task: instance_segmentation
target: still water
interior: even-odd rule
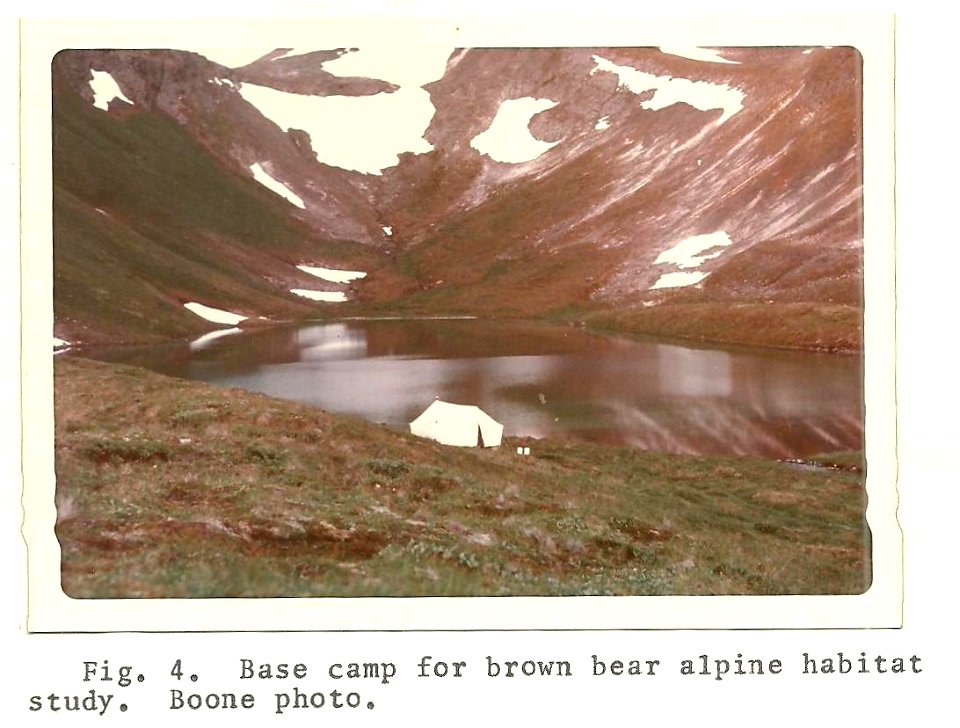
[[[820,452],[860,449],[864,438],[861,358],[755,349],[696,348],[651,340],[632,340],[588,333],[578,329],[530,322],[463,320],[370,320],[312,324],[204,338],[188,345],[90,350],[84,355],[139,365],[169,375],[225,386],[243,388],[403,428],[437,397],[451,402],[477,404],[505,425],[505,436],[557,437],[624,444],[657,451],[694,454],[748,454],[775,458],[802,457]]]

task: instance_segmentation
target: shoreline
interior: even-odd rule
[[[578,316],[547,314],[536,316],[517,316],[466,314],[375,313],[350,315],[334,315],[305,318],[277,319],[254,319],[249,323],[241,322],[239,328],[244,332],[283,326],[304,325],[315,322],[333,323],[345,321],[432,321],[469,320],[492,321],[528,321],[561,326],[572,326],[597,334],[637,339],[649,339],[689,346],[704,346],[714,348],[737,347],[804,352],[845,356],[864,356],[861,334],[859,346],[849,346],[836,343],[816,344],[795,343],[744,337],[737,326],[731,329],[732,334],[711,336],[702,332],[678,333],[674,327],[642,325],[623,318],[640,309],[631,309],[626,311],[584,310]],[[70,350],[82,351],[100,347],[159,346],[191,342],[202,336],[220,330],[213,329],[192,338],[180,337],[159,340],[128,339],[100,342],[70,342],[68,346],[56,349],[55,354]],[[677,310],[681,307],[702,304],[665,304],[661,309]]]

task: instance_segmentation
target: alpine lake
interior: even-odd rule
[[[697,455],[750,455],[773,459],[801,459],[819,453],[860,450],[863,446],[864,418],[861,357],[766,349],[700,346],[592,333],[579,328],[530,321],[453,319],[366,319],[214,332],[191,342],[145,347],[128,346],[84,350],[85,357],[140,366],[166,375],[254,391],[338,413],[353,414],[397,429],[404,428],[436,399],[478,406],[504,425],[504,436],[604,442],[661,452]]]

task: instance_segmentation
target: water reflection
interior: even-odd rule
[[[235,328],[217,330],[203,335],[194,340],[189,343],[189,347],[191,351],[197,351],[208,347],[212,342],[225,336],[233,335],[238,333],[242,333],[242,329],[234,327]]]
[[[731,356],[725,352],[688,349],[675,346],[660,345],[656,347],[657,373],[663,392],[679,397],[725,397],[730,395],[732,389]]]
[[[204,340],[202,347],[177,346],[97,351],[93,356],[137,364],[171,375],[252,390],[403,427],[437,397],[454,402],[477,404],[505,425],[506,436],[563,437],[620,443],[653,450],[695,454],[750,454],[771,457],[802,457],[816,452],[862,448],[863,426],[860,360],[855,358],[759,350],[692,348],[652,341],[633,341],[589,334],[576,329],[523,322],[445,321],[352,321],[290,328],[278,328]]]
[[[350,328],[344,324],[331,324],[327,325],[310,326],[296,331],[296,344],[300,352],[299,359],[306,361],[316,361],[334,358],[352,359],[365,357],[367,353],[367,343],[365,331]]]

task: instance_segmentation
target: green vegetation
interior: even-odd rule
[[[485,169],[478,155],[411,155],[392,172],[383,191],[367,188],[336,214],[369,220],[366,195],[379,199],[376,210],[397,227],[398,236],[380,247],[317,238],[304,221],[323,218],[330,210],[301,212],[245,175],[239,163],[210,153],[211,142],[243,148],[248,131],[240,114],[235,124],[203,105],[186,104],[178,113],[184,125],[148,103],[104,113],[71,89],[86,75],[86,62],[73,51],[54,59],[53,135],[55,315],[58,336],[85,343],[152,342],[201,335],[211,326],[181,307],[188,299],[251,316],[285,320],[350,315],[476,315],[488,318],[551,318],[577,322],[601,330],[703,341],[835,351],[859,351],[862,347],[862,252],[857,245],[841,250],[822,246],[820,228],[799,236],[757,241],[712,272],[703,286],[653,294],[658,305],[643,306],[646,283],[617,283],[610,275],[644,265],[650,220],[682,203],[682,196],[659,194],[657,185],[640,186],[614,204],[608,187],[617,180],[605,173],[612,161],[642,142],[633,138],[588,147],[541,173],[479,184]],[[317,283],[293,267],[299,261],[328,259],[369,272],[350,305],[319,305],[292,296],[288,290]],[[842,215],[823,224],[846,227],[841,239],[858,239],[862,233],[857,216]],[[145,69],[144,82],[159,84],[147,95],[159,94],[166,80]],[[599,205],[603,215],[586,214]]]
[[[455,449],[377,425],[245,392],[168,378],[135,368],[60,357],[55,361],[57,505],[64,591],[76,598],[266,596],[860,593],[870,584],[869,534],[864,521],[865,495],[861,475],[745,458],[681,457],[610,446],[551,441],[506,440],[500,449]],[[529,458],[514,455],[520,442],[533,448]]]
[[[201,335],[211,327],[181,306],[191,299],[254,317],[293,319],[339,315],[479,315],[490,318],[543,317],[580,322],[594,329],[704,341],[836,351],[861,351],[862,309],[858,302],[840,296],[810,271],[776,245],[765,258],[775,278],[792,271],[807,302],[677,299],[654,306],[608,310],[590,299],[595,287],[624,261],[625,248],[604,249],[567,241],[564,222],[555,218],[567,199],[583,190],[599,160],[588,154],[537,181],[504,188],[477,206],[441,220],[420,239],[404,244],[391,267],[376,252],[340,241],[318,240],[293,215],[290,205],[252,180],[225,169],[175,121],[159,113],[106,114],[69,92],[54,96],[54,306],[59,335],[74,341],[151,342]],[[292,296],[287,289],[307,284],[294,263],[327,257],[373,273],[360,287],[363,301],[323,308]],[[527,237],[530,230],[540,230],[547,219],[553,227],[540,241]]]
[[[65,329],[74,329],[81,340],[155,341],[204,333],[210,325],[182,308],[184,302],[194,300],[254,316],[307,317],[317,306],[297,299],[277,283],[303,277],[293,266],[301,260],[327,255],[341,260],[357,256],[352,246],[317,239],[290,215],[289,204],[251,180],[226,171],[172,119],[154,113],[106,114],[71,94],[54,95],[54,289],[56,321]]]
[[[862,350],[862,309],[853,305],[798,302],[776,302],[720,301],[716,302],[673,303],[614,311],[576,312],[576,319],[592,329],[620,334],[639,334],[663,336],[681,339],[753,346],[764,346],[840,352],[857,352]],[[552,316],[569,320],[570,313],[562,311]]]

